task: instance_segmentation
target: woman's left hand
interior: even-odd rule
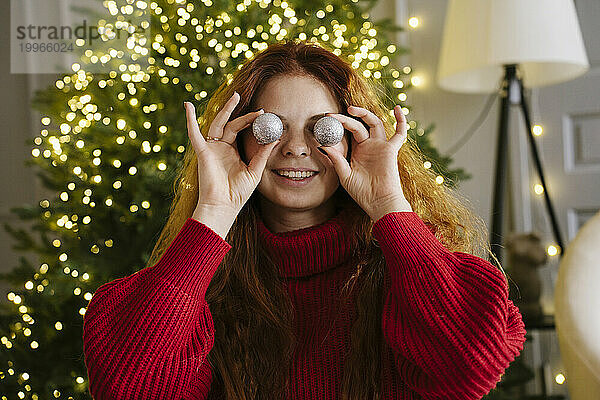
[[[383,122],[373,113],[364,108],[352,106],[348,107],[349,114],[361,118],[370,128],[370,132],[357,120],[341,114],[332,113],[327,114],[339,120],[346,129],[352,132],[352,146],[350,163],[348,163],[343,154],[332,147],[323,146],[318,147],[326,152],[338,175],[341,184],[350,195],[373,220],[377,221],[387,213],[397,211],[413,211],[404,195],[399,174],[397,158],[400,149],[407,139],[407,128],[406,119],[399,105],[394,108],[394,114],[397,121],[396,132],[388,141],[385,132]]]

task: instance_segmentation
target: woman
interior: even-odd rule
[[[178,179],[171,214],[145,269],[100,286],[90,302],[84,320],[84,347],[92,395],[97,399],[372,399],[478,399],[495,387],[507,365],[523,350],[525,330],[519,311],[508,298],[507,280],[502,270],[473,254],[487,250],[484,224],[447,188],[435,183],[435,175],[424,167],[418,149],[407,140],[406,120],[399,106],[394,107],[396,128],[372,87],[349,64],[321,46],[300,42],[275,43],[244,64],[228,85],[223,84],[211,100],[198,126],[193,104],[185,103],[189,139],[193,148],[188,147]],[[282,116],[285,128],[280,140],[260,146],[250,131],[251,122],[264,111]],[[316,119],[329,113],[343,124],[347,135],[335,146],[321,147],[311,132]],[[289,169],[313,171],[304,179],[283,176]]]

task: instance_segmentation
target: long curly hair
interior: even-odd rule
[[[257,220],[260,216],[256,190],[238,215],[226,238],[232,247],[215,273],[205,295],[216,328],[214,345],[207,358],[214,374],[210,392],[224,399],[284,399],[289,388],[290,365],[296,340],[292,330],[293,312],[292,304],[277,273],[277,268],[261,246],[257,234]],[[236,90],[240,95],[240,100],[230,120],[254,110],[256,97],[270,78],[294,74],[313,77],[328,86],[345,114],[348,105],[359,105],[373,112],[383,121],[388,139],[394,134],[394,117],[385,107],[374,84],[367,80],[345,60],[323,44],[289,40],[271,45],[248,60],[213,95],[198,123],[204,137],[216,114]],[[344,367],[341,398],[351,400],[381,398],[380,362],[382,357],[384,338],[380,327],[384,294],[382,289],[386,268],[378,242],[371,235],[373,222],[340,185],[334,195],[338,205],[354,208],[352,226],[357,267],[342,291],[347,297],[357,289],[357,317],[352,326],[351,349]],[[436,174],[423,166],[425,160],[410,136],[398,153],[398,166],[404,193],[413,210],[427,225],[448,250],[465,252],[482,257],[493,254],[489,246],[486,225],[467,205],[469,201],[447,186],[436,184]],[[189,142],[174,184],[174,196],[169,217],[151,254],[149,265],[158,261],[194,210],[198,200],[198,172],[196,155]],[[238,135],[237,147],[243,160],[240,138],[242,131]],[[506,278],[506,274],[496,259],[497,266]]]

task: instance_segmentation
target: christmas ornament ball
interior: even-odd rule
[[[283,123],[277,115],[268,112],[260,115],[253,121],[252,127],[252,131],[258,143],[262,145],[271,143],[279,139],[283,132]]]
[[[313,129],[316,140],[323,146],[334,146],[342,140],[344,133],[344,128],[341,122],[335,118],[330,116],[324,116],[318,120],[315,124]]]

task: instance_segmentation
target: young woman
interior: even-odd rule
[[[272,45],[245,63],[228,84],[223,84],[212,98],[198,124],[193,104],[185,103],[189,145],[179,174],[170,216],[155,247],[148,266],[134,274],[102,285],[89,303],[84,321],[84,348],[91,393],[97,400],[114,399],[461,399],[479,399],[495,387],[507,365],[522,351],[526,333],[519,311],[508,298],[508,285],[503,271],[482,258],[488,251],[485,226],[449,188],[435,183],[435,175],[424,167],[418,148],[407,139],[407,123],[399,105],[393,108],[396,125],[368,82],[344,60],[319,45],[290,41]],[[277,142],[260,146],[249,128],[261,112],[277,113],[285,124],[283,134]],[[321,147],[311,131],[317,119],[328,114],[341,121],[347,135],[335,146]],[[309,170],[311,176],[301,179],[283,176],[288,170]]]

